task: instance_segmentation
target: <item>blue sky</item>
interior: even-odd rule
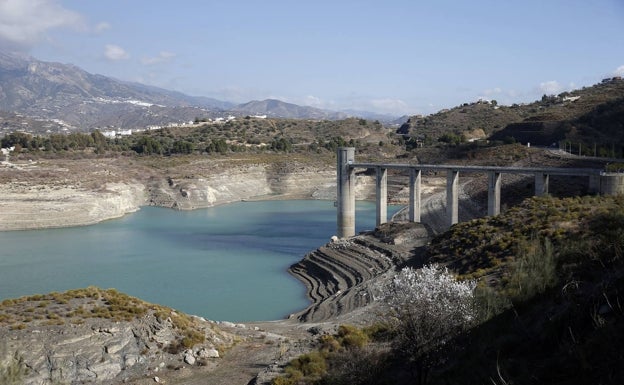
[[[495,99],[501,104],[530,102],[546,94],[553,94],[594,84],[607,77],[624,74],[624,0],[556,0],[490,1],[410,0],[360,1],[204,0],[155,1],[137,0],[0,0],[0,49],[25,52],[41,60],[75,64],[89,72],[238,103],[269,98],[334,110],[355,109],[400,115],[425,114],[481,99]]]

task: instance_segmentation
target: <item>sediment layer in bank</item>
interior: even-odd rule
[[[379,291],[380,285],[399,268],[409,261],[413,263],[417,261],[422,248],[429,240],[430,232],[424,225],[415,223],[388,223],[371,232],[329,243],[309,253],[299,262],[290,267],[289,272],[304,283],[307,289],[307,295],[312,303],[309,307],[291,317],[303,322],[320,322],[342,316],[356,309],[365,307],[373,302]]]

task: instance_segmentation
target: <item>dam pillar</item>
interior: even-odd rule
[[[500,214],[501,192],[501,172],[490,172],[488,175],[488,216],[494,216]]]
[[[410,171],[409,194],[409,216],[408,220],[411,222],[421,222],[421,182],[422,172],[423,171],[411,168]]]
[[[376,167],[376,226],[380,225],[387,222],[387,168]]]
[[[355,148],[351,147],[337,149],[337,236],[340,238],[350,237],[355,235],[355,171],[351,166],[354,162],[354,158]]]
[[[542,196],[548,194],[549,174],[537,173],[535,175],[535,195],[538,196]]]
[[[600,195],[617,195],[624,194],[624,174],[618,173],[604,173],[600,175]]]
[[[459,171],[453,170],[447,170],[447,188],[446,205],[447,215],[449,227],[454,224],[458,223],[458,213],[459,199],[458,195],[459,177]]]

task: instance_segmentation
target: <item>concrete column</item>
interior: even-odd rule
[[[624,194],[624,175],[617,173],[605,173],[600,176],[600,195],[619,195]]]
[[[547,194],[548,194],[549,175],[548,174],[536,173],[535,176],[535,195],[537,196],[541,196]]]
[[[355,148],[350,147],[346,148],[339,148],[337,152],[337,236],[340,238],[350,237],[355,235],[355,170],[350,166],[354,161],[354,156]]]
[[[410,171],[409,194],[409,216],[408,220],[411,222],[421,222],[421,175],[423,171],[411,168]]]
[[[449,227],[454,224],[458,223],[458,207],[459,203],[458,190],[459,171],[453,170],[447,170],[447,200],[447,208],[446,206]]]
[[[376,167],[376,226],[387,222],[387,168]]]
[[[497,172],[490,172],[488,175],[488,215],[491,216],[497,215],[500,213],[501,189],[501,173]]]

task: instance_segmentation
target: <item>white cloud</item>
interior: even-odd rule
[[[100,22],[94,27],[94,31],[97,33],[101,33],[107,30],[111,29],[111,25],[109,23],[105,22]]]
[[[617,76],[624,77],[624,65],[620,65],[614,72],[614,76]]]
[[[145,57],[141,59],[141,63],[145,65],[151,65],[159,63],[166,62],[170,60],[176,56],[176,54],[169,52],[165,51],[161,51],[156,57]]]
[[[117,61],[121,60],[128,59],[130,55],[122,48],[119,46],[112,44],[107,44],[105,47],[105,52],[104,54],[106,58],[113,61]]]
[[[553,95],[558,94],[563,91],[563,87],[556,81],[549,81],[540,83],[538,88],[541,93],[548,95]]]
[[[0,48],[8,48],[16,50],[27,50],[47,38],[48,31],[59,28],[69,28],[80,29],[84,28],[84,21],[81,15],[73,11],[64,8],[54,0],[0,0]]]

